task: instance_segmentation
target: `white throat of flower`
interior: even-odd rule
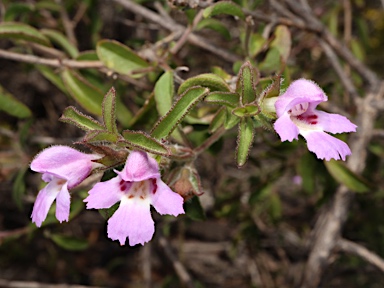
[[[309,103],[308,102],[304,102],[294,106],[293,108],[288,111],[288,113],[290,116],[291,120],[299,129],[301,133],[304,132],[308,132],[317,130],[318,131],[322,131],[322,129],[317,125],[318,123],[318,117],[315,113],[311,114],[306,114],[304,117],[303,114],[307,111],[309,107]]]

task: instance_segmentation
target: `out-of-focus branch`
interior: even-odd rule
[[[75,25],[73,23],[70,19],[66,10],[64,4],[62,0],[56,0],[56,1],[60,6],[60,14],[65,32],[69,40],[73,45],[77,46],[77,41],[74,30]]]
[[[384,272],[384,259],[383,259],[373,252],[362,246],[354,242],[344,239],[339,239],[337,242],[337,248],[346,253],[355,255],[362,258],[363,259],[375,266],[383,272]]]
[[[151,21],[156,23],[160,26],[164,28],[173,32],[181,32],[181,35],[184,35],[185,27],[173,21],[169,21],[168,18],[162,16],[144,7],[129,0],[108,0],[118,3],[126,9],[143,17]],[[221,48],[211,43],[206,39],[193,33],[189,33],[187,38],[190,43],[201,48],[221,57],[226,60],[230,62],[235,62],[241,59],[239,56]]]
[[[44,58],[33,55],[26,54],[22,54],[9,51],[0,49],[0,58],[3,58],[20,62],[35,64],[40,64],[49,66],[54,67],[66,67],[82,69],[87,68],[98,68],[105,67],[101,61],[79,61],[68,59],[56,59]]]
[[[85,286],[81,285],[61,284],[49,284],[38,282],[17,281],[2,279],[0,279],[0,287],[17,288],[102,288],[99,286]]]
[[[162,247],[165,253],[168,258],[172,263],[174,269],[184,286],[188,288],[193,288],[195,287],[193,283],[192,279],[185,267],[175,255],[173,252],[171,247],[168,241],[164,236],[160,236],[159,241],[160,246]]]

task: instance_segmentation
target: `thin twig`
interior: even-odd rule
[[[77,47],[77,41],[74,30],[74,26],[71,20],[70,20],[62,0],[56,0],[56,1],[60,6],[60,14],[65,32],[66,36],[67,34],[68,39],[73,45]]]
[[[364,247],[363,246],[351,241],[344,239],[339,239],[337,242],[337,248],[344,252],[358,256],[375,266],[383,272],[384,272],[384,259],[383,259],[373,252]]]
[[[164,236],[160,236],[159,239],[159,243],[160,245],[163,249],[165,253],[168,258],[172,263],[174,269],[180,279],[185,286],[189,288],[194,288],[193,280],[184,266],[180,261],[175,255],[173,252],[171,247],[168,241]]]
[[[17,288],[101,288],[101,286],[85,286],[81,285],[61,284],[49,284],[38,282],[18,281],[4,279],[0,279],[0,287]]]
[[[34,55],[24,54],[17,53],[5,50],[0,49],[0,58],[3,58],[20,62],[35,64],[40,64],[49,66],[54,67],[66,67],[82,69],[87,68],[98,68],[105,67],[101,61],[79,61],[68,59],[52,59],[39,57]]]
[[[180,32],[184,33],[185,27],[177,23],[168,21],[167,19],[156,13],[148,9],[129,0],[109,0],[118,3],[124,7],[124,8],[144,17],[149,20],[156,23],[162,27],[173,32]],[[235,62],[241,59],[239,56],[221,48],[216,45],[211,43],[206,39],[191,32],[188,36],[188,41],[192,44],[208,51],[223,58],[224,59],[230,62]]]

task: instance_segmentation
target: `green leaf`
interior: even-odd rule
[[[261,62],[259,66],[258,66],[260,70],[266,73],[271,73],[280,70],[281,65],[280,54],[280,50],[275,47],[271,47],[268,51],[266,56],[265,59]]]
[[[200,30],[206,28],[213,30],[221,34],[226,40],[230,40],[231,39],[231,35],[228,29],[227,28],[221,21],[214,19],[208,18],[210,19],[203,19],[197,24],[196,29],[196,30]]]
[[[256,33],[251,33],[249,41],[248,48],[249,57],[252,58],[256,57],[262,50],[266,44],[267,40],[260,34]],[[244,33],[242,38],[244,38],[243,42],[244,40],[245,42],[245,33]]]
[[[47,38],[35,28],[26,24],[14,22],[4,22],[0,24],[0,38],[14,39],[18,40],[22,40],[36,43],[47,46],[51,46],[51,44]]]
[[[223,108],[220,108],[212,120],[208,129],[210,133],[214,133],[216,131],[222,126],[223,126],[226,118],[227,112],[225,107],[221,107]]]
[[[113,133],[118,133],[116,119],[116,96],[115,89],[112,87],[107,93],[104,97],[102,105],[102,110],[103,120],[104,124],[108,131],[112,132]]]
[[[88,132],[84,138],[83,141],[87,143],[102,142],[104,142],[117,143],[121,138],[122,137],[118,134],[103,130],[93,130]]]
[[[88,241],[84,239],[81,239],[70,236],[66,236],[57,234],[53,234],[48,237],[55,243],[55,244],[62,248],[66,250],[73,251],[81,251],[87,249],[89,245]]]
[[[42,29],[41,32],[44,35],[48,38],[54,43],[65,50],[70,57],[75,58],[79,55],[79,51],[78,50],[68,39],[68,38],[61,33],[56,30],[50,29]]]
[[[101,106],[103,99],[103,93],[98,89],[92,85],[77,73],[75,71],[68,69],[64,69],[61,74],[63,80],[70,95],[88,112],[101,117],[102,111]]]
[[[228,108],[224,110],[226,111],[226,116],[224,124],[224,128],[227,130],[231,129],[233,127],[238,124],[241,118],[238,117],[232,114],[231,110]]]
[[[167,71],[162,75],[156,83],[155,86],[154,90],[154,94],[157,110],[160,116],[164,116],[171,109],[173,100],[174,92],[174,88],[173,71]]]
[[[150,66],[148,62],[143,59],[132,50],[128,47],[119,42],[112,40],[102,40],[97,43],[96,52],[99,58],[104,64],[105,66],[114,71],[121,74],[127,75],[134,78],[138,78],[143,76],[143,73],[133,74],[133,71],[142,69]]]
[[[236,156],[237,163],[239,167],[243,166],[246,163],[250,149],[253,143],[254,133],[254,129],[252,121],[250,118],[242,118],[240,121],[238,135],[237,143]]]
[[[31,3],[9,3],[9,4],[5,10],[5,12],[3,21],[7,22],[15,20],[16,17],[21,18],[19,17],[25,14],[27,15],[34,10],[34,5]]]
[[[328,171],[332,176],[335,180],[341,184],[343,184],[351,190],[357,192],[363,193],[369,191],[369,186],[365,180],[360,176],[356,174],[346,167],[342,162],[334,160],[328,161],[323,161]]]
[[[236,92],[240,94],[241,103],[244,105],[251,103],[255,101],[257,96],[256,87],[259,81],[259,73],[252,65],[249,61],[246,61],[241,67],[238,75],[238,79],[236,87]]]
[[[47,79],[64,93],[68,94],[67,89],[66,89],[62,79],[60,77],[52,68],[46,66],[40,65],[35,65],[35,68]]]
[[[142,131],[136,131],[124,130],[122,134],[125,139],[124,143],[125,143],[130,146],[136,148],[155,154],[168,156],[170,153],[166,146],[159,141],[153,138],[149,135]]]
[[[309,194],[313,194],[315,191],[316,178],[317,178],[319,169],[318,164],[318,163],[322,164],[314,157],[313,153],[305,153],[300,159],[297,166],[298,170],[299,173],[302,179],[302,186],[305,192]]]
[[[72,106],[69,106],[64,110],[63,115],[59,118],[60,121],[74,125],[83,130],[87,131],[98,130],[102,130],[106,129],[104,126],[97,121],[91,117],[82,113]]]
[[[179,95],[183,93],[190,88],[193,87],[197,86],[206,87],[212,92],[217,91],[230,92],[230,88],[223,78],[217,75],[209,73],[205,74],[202,74],[188,79],[181,84],[178,90]]]
[[[258,105],[254,104],[248,104],[242,107],[236,107],[236,108],[232,110],[232,113],[238,117],[247,117],[254,116],[260,113],[260,109]]]
[[[76,60],[81,61],[99,61],[99,59],[95,51],[94,50],[90,50],[88,51],[84,51],[80,52],[76,58]]]
[[[183,94],[179,98],[172,107],[170,111],[156,123],[151,133],[154,138],[161,139],[166,137],[170,135],[170,134],[182,120],[191,108],[193,107],[207,95],[209,91],[207,88],[197,86],[189,89]]]
[[[240,6],[232,2],[221,1],[204,9],[203,16],[206,18],[212,17],[216,15],[222,14],[233,15],[231,16],[236,16],[243,20],[245,19],[245,16]]]
[[[238,93],[228,92],[224,92],[216,91],[208,94],[204,100],[205,102],[223,105],[231,108],[236,107],[239,103],[239,95]]]
[[[26,191],[25,174],[28,169],[29,168],[24,167],[19,170],[13,182],[12,193],[12,197],[15,203],[19,210],[22,210],[23,206],[23,195],[24,197]]]
[[[0,110],[2,110],[6,113],[13,116],[20,118],[25,118],[33,116],[31,111],[26,105],[21,102],[14,96],[7,91],[0,85]]]
[[[201,205],[199,198],[197,196],[193,197],[184,203],[184,207],[185,213],[187,216],[193,220],[198,221],[202,221],[206,219],[206,216],[204,211]]]
[[[282,25],[278,25],[276,28],[274,33],[275,37],[273,41],[271,43],[270,47],[274,47],[279,51],[281,58],[285,64],[290,54],[292,42],[291,41],[291,35],[290,31],[286,26]]]

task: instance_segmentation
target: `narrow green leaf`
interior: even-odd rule
[[[231,108],[235,107],[240,104],[239,103],[239,95],[238,93],[228,92],[215,91],[208,94],[204,100],[206,102],[223,105]]]
[[[102,105],[102,110],[103,120],[104,124],[108,131],[112,132],[113,133],[118,133],[116,119],[116,96],[115,89],[112,87],[107,93],[104,97]]]
[[[47,79],[64,93],[68,94],[68,93],[67,89],[66,89],[62,79],[60,77],[52,68],[46,66],[40,65],[35,65],[35,68]]]
[[[232,110],[232,113],[238,117],[247,117],[254,116],[260,113],[260,109],[258,105],[254,104],[248,104],[242,107],[236,107],[236,108]]]
[[[250,118],[242,118],[240,121],[238,135],[237,143],[236,156],[237,163],[239,167],[243,166],[246,163],[250,149],[252,145],[254,136],[254,129],[252,121]]]
[[[50,41],[41,33],[33,27],[26,24],[14,22],[4,22],[0,24],[0,38],[14,39],[19,40],[23,40],[36,43],[47,46],[51,46]]]
[[[70,236],[66,236],[57,234],[53,234],[48,237],[52,240],[52,241],[60,247],[66,250],[73,251],[80,251],[84,250],[88,248],[89,244],[86,239],[81,239]]]
[[[239,122],[241,118],[238,117],[233,114],[231,109],[227,108],[226,110],[225,108],[226,114],[224,125],[224,127],[227,131],[228,130],[232,128],[239,123]]]
[[[369,186],[365,180],[360,176],[356,174],[346,167],[342,162],[334,160],[328,161],[323,161],[328,171],[336,181],[337,181],[341,184],[343,184],[351,190],[357,192],[363,193],[369,191]]]
[[[102,40],[97,43],[96,52],[99,58],[104,64],[105,66],[114,71],[121,74],[128,75],[131,77],[136,78],[142,77],[144,75],[143,73],[137,74],[132,74],[133,71],[142,69],[150,66],[148,62],[143,59],[132,50],[128,47],[119,42],[112,40]]]
[[[241,103],[244,105],[251,103],[255,101],[257,96],[256,87],[259,81],[259,74],[249,61],[246,61],[241,67],[238,75],[238,79],[236,88],[236,92],[240,94]]]
[[[279,51],[281,58],[282,59],[284,63],[286,63],[290,54],[291,48],[291,35],[290,31],[286,26],[282,25],[278,25],[276,28],[274,33],[275,37],[273,41],[271,43],[270,47],[274,47]]]
[[[155,154],[168,156],[170,153],[166,146],[159,141],[153,138],[149,135],[142,131],[136,131],[124,130],[122,134],[125,139],[124,143],[125,143],[130,146],[136,148]]]
[[[193,197],[184,203],[184,207],[185,213],[187,216],[193,220],[198,221],[202,221],[206,219],[206,216],[204,211],[201,205],[199,198],[197,196]]]
[[[91,117],[82,113],[72,106],[69,106],[64,110],[63,115],[59,118],[60,121],[74,125],[83,130],[87,131],[98,130],[102,130],[106,129],[104,126],[97,121]]]
[[[0,110],[2,110],[6,113],[13,116],[20,118],[24,118],[31,117],[32,113],[30,109],[24,104],[17,99],[17,98],[7,91],[0,85]]]
[[[160,116],[163,116],[171,109],[173,100],[174,92],[174,88],[173,71],[167,71],[162,75],[156,83],[155,86],[154,90],[154,94],[157,110]]]
[[[7,22],[14,21],[16,17],[20,19],[20,16],[26,16],[31,12],[34,10],[34,5],[31,3],[9,3],[6,8],[5,11],[3,21]]]
[[[271,47],[268,51],[266,56],[264,60],[262,61],[258,67],[259,69],[267,74],[268,73],[272,73],[276,71],[280,70],[281,64],[282,66],[280,55],[280,50],[275,47]]]
[[[44,35],[48,38],[54,43],[65,50],[70,57],[75,58],[79,55],[79,51],[78,50],[68,39],[68,38],[61,33],[56,30],[50,29],[42,29],[41,32]]]
[[[83,140],[83,141],[87,143],[104,142],[117,143],[120,139],[121,141],[121,136],[118,134],[103,130],[91,130],[93,131],[88,131],[86,135]]]
[[[217,75],[209,73],[205,74],[202,74],[188,79],[181,84],[178,90],[179,95],[183,93],[190,88],[193,87],[197,86],[206,87],[212,92],[217,91],[230,92],[230,88],[223,78]]]
[[[70,95],[86,110],[94,115],[101,116],[102,112],[101,106],[103,99],[103,93],[98,89],[92,85],[77,73],[75,71],[68,69],[64,69],[61,74],[63,80]]]
[[[220,108],[212,120],[208,129],[210,133],[214,133],[216,131],[222,126],[223,126],[226,118],[227,112],[225,107],[221,107],[223,108]]]
[[[217,3],[204,9],[203,16],[206,18],[221,14],[225,14],[229,15],[236,16],[243,20],[245,19],[245,16],[240,6],[232,2],[222,1],[221,1]]]
[[[206,28],[213,30],[221,34],[226,40],[230,40],[231,39],[231,35],[229,31],[225,25],[220,21],[215,19],[207,18],[209,19],[203,19],[197,24],[196,29],[196,30],[200,30]]]
[[[22,167],[18,172],[15,179],[14,178],[12,189],[12,197],[16,205],[19,210],[22,210],[23,206],[23,196],[25,195],[26,187],[25,178],[25,174],[28,169],[27,167]]]
[[[165,138],[170,135],[170,134],[182,120],[191,108],[197,104],[200,101],[208,94],[209,90],[206,88],[197,86],[189,89],[183,94],[179,98],[172,107],[168,114],[163,117],[155,124],[154,128],[151,132],[152,137],[159,139]]]

